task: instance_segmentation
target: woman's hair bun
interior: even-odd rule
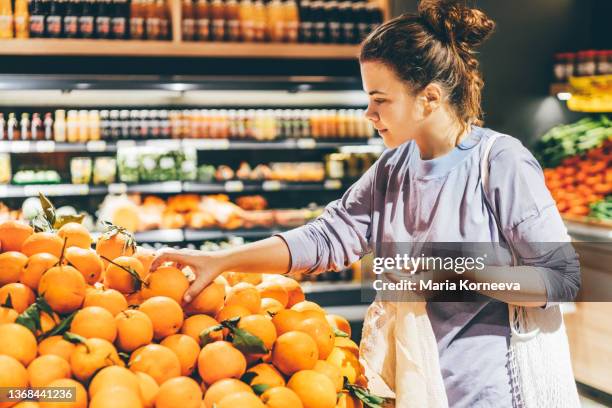
[[[439,39],[450,44],[454,43],[464,47],[472,48],[481,44],[493,31],[495,27],[495,23],[482,11],[474,8],[467,7],[463,5],[442,0],[422,0],[419,5],[418,10],[419,16],[423,21]]]

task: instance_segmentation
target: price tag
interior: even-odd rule
[[[297,142],[297,147],[301,149],[312,149],[316,147],[316,142],[314,139],[308,138],[310,139],[298,139]]]
[[[336,190],[341,188],[342,186],[342,184],[340,180],[326,180],[324,183],[324,189],[331,190]]]
[[[108,186],[109,195],[110,194],[124,194],[127,192],[128,188],[126,184],[124,183],[113,183]]]
[[[38,185],[24,186],[24,195],[29,197],[30,196],[38,196],[39,193],[42,193],[47,196],[66,196],[87,195],[89,192],[89,186],[84,184],[66,184],[64,185]]]
[[[265,191],[277,191],[281,189],[281,182],[277,180],[267,180],[269,181],[264,181],[262,185],[262,189]]]
[[[13,153],[26,153],[30,151],[30,142],[28,141],[12,141],[10,145],[10,151]]]
[[[227,139],[185,139],[182,144],[186,147],[192,147],[199,150],[228,150],[230,147],[230,141]]]
[[[55,142],[53,141],[38,141],[36,142],[35,143],[35,150],[36,152],[45,153],[51,153],[55,151]]]
[[[166,182],[160,183],[159,191],[165,193],[178,193],[182,192],[182,183],[179,181],[168,181],[170,182]]]
[[[87,142],[86,146],[86,150],[89,152],[102,152],[106,151],[107,146],[105,141],[91,141]]]
[[[121,141],[117,141],[117,148],[121,148],[132,147],[136,145],[136,142],[133,140],[119,140]]]
[[[176,150],[181,148],[181,144],[180,140],[175,140],[172,139],[168,140],[148,140],[145,142],[145,146],[158,147],[166,149],[172,149]]]
[[[226,192],[240,192],[244,190],[244,186],[243,182],[238,180],[239,181],[228,181],[226,182],[224,187]]]

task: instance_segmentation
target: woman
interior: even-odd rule
[[[504,242],[507,236],[509,246],[515,248],[526,264],[535,267],[516,279],[529,281],[528,300],[518,304],[545,306],[551,300],[558,301],[573,298],[578,288],[578,276],[564,273],[565,267],[548,267],[546,254],[537,252],[530,243],[563,241],[568,236],[554,202],[545,186],[540,165],[519,141],[509,136],[500,137],[490,150],[488,195],[481,189],[479,167],[485,144],[497,132],[480,127],[482,81],[473,49],[487,38],[495,25],[481,10],[435,2],[422,2],[417,14],[405,14],[379,27],[362,44],[360,62],[364,88],[370,98],[366,113],[388,148],[379,159],[340,199],[329,204],[322,216],[307,225],[242,247],[211,253],[188,250],[161,249],[152,267],[168,261],[191,266],[197,277],[185,296],[187,303],[223,271],[284,274],[289,272],[314,273],[345,268],[383,242]],[[440,366],[449,405],[453,407],[511,407],[513,399],[507,355],[510,336],[508,304],[514,301],[511,294],[496,293],[473,302],[427,303],[427,311],[438,346]]]

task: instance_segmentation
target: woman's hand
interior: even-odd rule
[[[184,295],[183,301],[188,304],[205,288],[218,276],[223,272],[220,262],[220,256],[201,251],[188,249],[182,249],[162,248],[156,252],[155,257],[151,266],[151,270],[155,270],[167,262],[175,263],[177,268],[181,269],[187,266],[192,270],[196,277]]]

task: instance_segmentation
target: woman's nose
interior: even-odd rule
[[[373,122],[377,122],[379,120],[379,116],[377,112],[373,109],[371,104],[368,104],[368,106],[364,114],[367,119]]]

